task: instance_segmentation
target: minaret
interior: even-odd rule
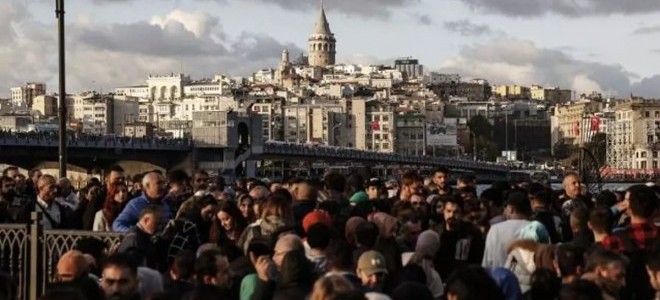
[[[321,5],[319,15],[315,25],[314,33],[311,34],[308,41],[309,45],[309,65],[314,66],[323,67],[335,64],[336,48],[336,40],[333,33],[331,32],[329,24],[327,20],[323,5],[321,2]]]

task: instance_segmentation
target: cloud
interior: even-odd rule
[[[638,35],[651,34],[660,33],[660,25],[655,25],[657,26],[644,26],[637,28],[634,32],[633,30],[633,34]]]
[[[430,16],[426,14],[422,14],[424,15],[417,15],[416,17],[418,22],[423,25],[432,25],[433,23],[433,22]]]
[[[301,49],[290,43],[282,43],[266,35],[244,32],[231,39],[224,32],[219,20],[205,13],[176,10],[162,16],[155,16],[148,22],[138,22],[122,24],[97,25],[85,23],[70,23],[67,27],[67,89],[72,93],[91,88],[109,90],[115,87],[143,83],[148,74],[167,74],[181,70],[195,78],[209,77],[214,74],[246,75],[265,66],[276,66],[283,48],[287,47],[293,53],[301,53]],[[44,23],[28,14],[6,14],[6,10],[0,10],[0,16],[9,16],[0,20],[0,33],[11,31],[11,43],[0,43],[0,95],[7,95],[10,87],[20,85],[27,81],[39,81],[47,83],[50,92],[57,88],[57,51],[53,50],[56,43],[51,24]]]
[[[555,14],[573,17],[579,17],[597,15],[628,14],[644,14],[657,11],[660,11],[660,1],[654,0],[546,0],[458,0],[477,10],[485,12],[501,14],[510,16],[529,17],[542,16],[548,14]]]
[[[530,41],[508,38],[495,40],[487,43],[467,46],[462,49],[458,57],[445,60],[441,66],[441,71],[461,74],[467,77],[475,77],[488,79],[492,84],[516,84],[527,85],[538,84],[546,86],[558,86],[575,90],[579,93],[590,92],[594,90],[608,94],[623,96],[628,95],[632,85],[630,80],[636,76],[618,65],[608,64],[579,60],[560,50],[540,48]],[[643,79],[638,87],[644,87],[642,96],[655,96],[660,95],[660,88],[655,88],[659,93],[646,93],[651,91],[652,86]]]
[[[492,32],[491,28],[487,25],[482,25],[473,23],[466,19],[461,20],[453,21],[447,21],[443,23],[443,27],[451,32],[458,33],[464,36],[478,36],[491,34]]]

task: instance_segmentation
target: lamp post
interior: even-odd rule
[[[58,37],[59,59],[59,143],[58,147],[59,151],[59,177],[63,178],[66,177],[67,169],[66,128],[67,111],[66,106],[65,70],[65,20],[64,16],[65,12],[64,7],[64,0],[56,0],[56,17],[58,20]]]

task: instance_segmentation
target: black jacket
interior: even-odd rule
[[[315,279],[313,275],[313,267],[306,257],[304,251],[293,251],[286,254],[283,259],[280,277],[276,282],[266,282],[259,280],[251,300],[264,300],[268,299],[279,300],[305,300],[307,295],[311,292],[313,284]]]

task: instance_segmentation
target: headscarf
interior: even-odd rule
[[[394,217],[388,214],[381,212],[377,212],[370,217],[372,222],[373,222],[379,227],[379,232],[382,237],[389,238],[393,237],[393,232],[396,227],[399,221]]]
[[[419,235],[416,245],[415,250],[415,254],[425,259],[434,259],[436,254],[440,247],[440,239],[439,234],[432,230],[426,230]]]
[[[354,244],[355,242],[355,234],[356,230],[360,224],[368,222],[364,219],[365,218],[354,216],[356,217],[353,217],[349,218],[345,225],[345,237],[349,244]]]

